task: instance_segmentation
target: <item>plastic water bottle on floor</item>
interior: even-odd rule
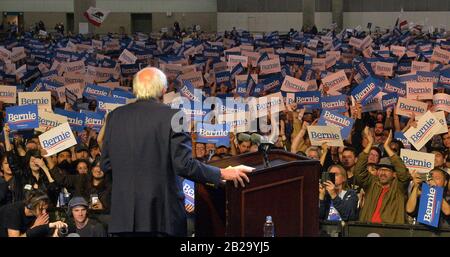
[[[275,236],[274,229],[274,224],[272,220],[272,216],[266,216],[266,220],[264,224],[264,237],[273,237]]]

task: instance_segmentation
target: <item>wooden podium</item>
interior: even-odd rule
[[[275,236],[319,236],[319,208],[318,189],[320,170],[320,162],[279,150],[271,150],[268,155],[270,162],[270,167],[264,169],[262,153],[249,153],[210,163],[211,165],[222,168],[230,166],[236,166],[241,164],[256,168],[254,172],[249,176],[250,182],[245,188],[235,188],[233,182],[229,182],[219,189],[197,183],[195,189],[195,234],[200,237],[215,236],[263,237],[263,226],[266,216],[272,216],[275,227]]]

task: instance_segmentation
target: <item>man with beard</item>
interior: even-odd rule
[[[384,125],[382,122],[378,122],[375,124],[374,133],[374,145],[383,145],[386,139],[386,137],[384,133]]]
[[[355,182],[364,189],[365,195],[365,202],[361,210],[359,220],[362,222],[405,224],[405,206],[407,186],[411,177],[406,167],[398,155],[391,149],[390,144],[392,140],[392,130],[384,144],[384,148],[389,157],[382,158],[376,166],[377,170],[377,176],[371,175],[368,171],[367,167],[369,154],[374,142],[373,136],[369,133],[369,129],[366,127],[364,134],[368,141],[367,145],[358,157],[358,161],[355,166],[354,171]]]

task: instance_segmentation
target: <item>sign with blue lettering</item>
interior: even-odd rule
[[[95,131],[99,132],[101,129],[104,123],[105,113],[103,112],[93,112],[89,111],[81,110],[81,113],[83,113],[86,115],[85,118],[85,123],[84,121],[85,126],[91,128]]]
[[[109,103],[110,104],[125,105],[126,103],[126,99],[121,97],[114,97],[102,96],[98,96],[97,99],[97,109],[101,111],[106,111],[107,109],[108,108],[104,105]]]
[[[346,112],[347,110],[347,95],[337,95],[339,96],[334,96],[322,97],[320,103],[322,110],[327,110],[337,112]]]
[[[351,132],[354,122],[354,120],[346,116],[339,114],[339,113],[326,110],[324,110],[317,124],[323,126],[336,126],[340,128],[342,137],[344,139],[348,138]]]
[[[97,96],[110,96],[111,92],[111,89],[107,87],[104,87],[96,85],[90,84],[91,85],[87,85],[84,90],[82,95],[87,98],[90,99],[96,99]]]
[[[439,82],[439,87],[446,88],[446,89],[450,89],[450,69],[448,69],[440,73]]]
[[[229,147],[230,140],[229,133],[229,125],[227,124],[220,124],[216,125],[203,123],[198,123],[197,126],[197,142],[202,143],[210,143],[214,144],[218,147],[220,146],[224,146]]]
[[[240,75],[244,70],[244,68],[241,63],[238,63],[238,64],[234,66],[232,70],[230,76],[232,81],[233,79],[234,81],[234,79],[236,75]],[[217,78],[216,79],[217,81]]]
[[[112,91],[112,97],[117,98],[134,99],[135,97],[133,93],[128,91],[125,91],[120,89],[116,89]]]
[[[304,108],[302,107],[317,109],[315,108],[320,108],[320,99],[321,93],[317,91],[308,91],[304,92],[288,93],[288,95],[293,95],[293,99],[289,99],[289,96],[287,99],[287,104],[296,103],[301,107],[298,108]]]
[[[417,221],[423,224],[435,227],[439,227],[439,221],[442,201],[443,199],[443,187],[431,186],[431,187],[426,183],[422,183],[422,191],[419,203],[419,209]]]
[[[189,101],[197,102],[201,102],[202,100],[202,96],[199,90],[195,90],[194,87],[190,81],[184,80],[183,83],[183,85],[180,90],[180,95],[184,97],[188,98]]]
[[[0,101],[4,102],[5,103],[10,103],[15,104],[16,102],[17,91],[17,87],[15,86],[0,86]]]
[[[383,110],[385,110],[390,107],[393,108],[395,108],[395,104],[396,105],[398,100],[398,96],[397,93],[388,93],[390,94],[383,95],[382,98],[382,104]]]
[[[231,87],[230,74],[230,72],[228,71],[223,71],[221,72],[217,72],[215,75],[217,86],[219,89],[222,84],[223,84],[227,86],[229,88]]]
[[[185,205],[191,205],[195,206],[195,183],[192,181],[185,179],[183,181],[183,190],[185,197]]]
[[[277,92],[281,88],[283,79],[279,74],[276,75],[274,74],[261,81],[262,84],[264,84],[264,91],[267,92]]]
[[[383,91],[383,92],[390,93],[396,93],[399,95],[397,96],[406,97],[406,84],[401,83],[395,80],[387,79],[386,79],[384,84]]]
[[[407,139],[404,135],[404,133],[399,131],[398,131],[394,133],[394,139],[398,140],[402,142],[405,149],[411,149],[411,145]]]
[[[121,73],[123,77],[133,76],[135,74],[140,70],[139,63],[135,63],[137,64],[122,64],[120,65]]]
[[[12,130],[24,130],[37,128],[39,127],[38,114],[38,108],[36,104],[30,105],[16,106],[10,107],[6,107],[6,121],[11,129]]]
[[[77,144],[76,140],[72,132],[68,123],[64,123],[40,135],[39,138],[41,145],[47,152],[46,156],[50,156],[55,154],[68,148],[76,144]]]
[[[64,109],[55,108],[54,114],[55,113],[67,117],[68,122],[73,131],[79,132],[83,131],[86,117],[87,116],[83,113],[79,113],[70,111],[62,110]]]
[[[52,110],[51,105],[51,92],[19,92],[18,95],[18,105],[20,106],[25,105],[29,105],[34,104],[38,105],[38,108],[46,109],[46,110],[50,111]]]
[[[368,78],[364,80],[361,84],[354,88],[351,93],[357,102],[360,102],[363,106],[382,90],[377,86],[381,83],[380,82],[379,80],[372,77],[368,77]]]
[[[245,83],[238,85],[236,89],[236,93],[242,97],[245,97],[247,94],[247,84]]]
[[[416,172],[421,173],[426,173],[430,171],[434,168],[435,162],[435,155],[431,153],[427,153],[409,150],[407,149],[401,149],[400,153],[400,157],[405,165],[408,169],[411,174]]]

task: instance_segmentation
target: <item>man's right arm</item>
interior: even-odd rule
[[[209,183],[214,184],[214,186],[218,186],[222,180],[233,180],[236,187],[238,182],[244,187],[244,180],[249,181],[247,176],[245,173],[254,170],[247,168],[232,168],[220,169],[216,167],[204,164],[192,157],[191,138],[187,133],[170,131],[170,156],[172,163],[172,165],[178,175],[200,183],[206,184]]]

